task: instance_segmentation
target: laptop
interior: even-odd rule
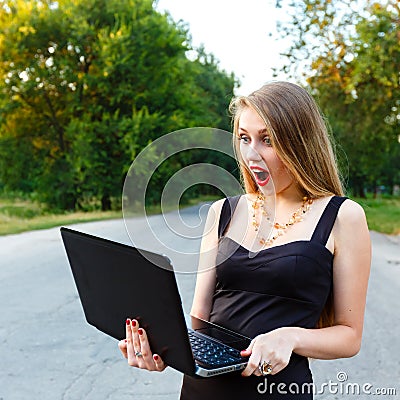
[[[62,227],[60,231],[73,276],[87,322],[106,334],[118,340],[125,339],[125,322],[127,318],[137,319],[140,326],[146,330],[152,351],[160,355],[167,365],[187,375],[207,377],[244,369],[249,358],[240,357],[240,351],[248,347],[251,339],[213,323],[191,317],[191,327],[187,325],[172,263],[166,256]]]

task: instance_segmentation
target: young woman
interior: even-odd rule
[[[312,399],[312,378],[307,358],[330,359],[355,356],[360,349],[371,256],[369,234],[364,212],[358,204],[344,197],[331,144],[325,123],[312,97],[301,87],[287,82],[272,82],[246,97],[239,97],[232,101],[235,146],[246,194],[215,202],[210,209],[201,246],[199,269],[191,314],[254,338],[242,355],[249,357],[248,366],[240,373],[231,373],[203,379],[184,376],[181,396],[183,400],[212,399]],[[127,341],[121,341],[118,345],[131,366],[161,371],[166,367],[159,355],[151,353],[145,332],[135,320],[127,320]]]

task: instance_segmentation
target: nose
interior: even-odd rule
[[[248,152],[247,157],[249,160],[250,161],[261,161],[262,159],[261,155],[258,152],[253,144],[252,144],[248,146],[247,150]]]

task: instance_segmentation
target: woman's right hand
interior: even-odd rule
[[[134,319],[126,319],[126,339],[119,341],[118,346],[124,357],[128,360],[128,365],[151,371],[163,371],[166,367],[166,365],[158,354],[152,354],[145,329],[139,327],[138,321]]]

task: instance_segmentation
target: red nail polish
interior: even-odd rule
[[[127,343],[127,339],[123,340],[126,342],[124,343]]]
[[[130,319],[127,319],[126,322],[127,325],[131,324],[130,323]]]
[[[139,335],[142,335],[143,334],[143,330],[144,329],[140,328],[138,330]]]
[[[154,355],[153,357],[155,361],[158,361],[159,357],[158,355]]]
[[[131,323],[134,328],[136,325],[136,321],[134,320],[132,320]]]

